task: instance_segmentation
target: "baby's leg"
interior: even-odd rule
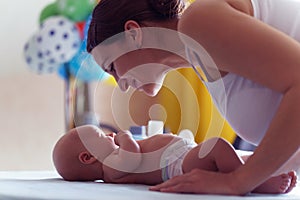
[[[184,173],[186,173],[196,168],[209,171],[214,171],[218,172],[227,173],[235,170],[240,166],[244,164],[244,162],[241,158],[236,152],[232,145],[224,140],[219,138],[212,138],[194,148],[188,153],[183,162],[182,168]],[[291,191],[294,186],[295,188],[297,178],[294,172],[290,172],[287,174],[282,174],[276,177],[272,177],[268,180],[256,188],[253,192],[262,193],[274,193],[272,194],[285,193]]]
[[[244,163],[242,159],[238,156],[235,150],[231,144],[224,140],[220,138],[212,138],[200,144],[189,152],[184,159],[182,169],[185,174],[193,169],[198,168],[205,170],[212,171],[216,171],[224,173],[230,172],[235,170]]]

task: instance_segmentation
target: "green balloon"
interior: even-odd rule
[[[57,6],[59,14],[64,16],[75,22],[85,21],[91,13],[95,6],[97,2],[97,0],[57,0]]]
[[[55,3],[53,3],[48,5],[41,11],[39,19],[39,21],[40,24],[43,23],[44,20],[52,16],[55,16],[59,14],[57,7],[57,4]]]

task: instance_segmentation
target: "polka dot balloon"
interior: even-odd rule
[[[55,16],[47,19],[42,23],[39,31],[36,36],[36,41],[38,50],[42,57],[49,59],[58,64],[62,64],[71,60],[73,56],[77,53],[80,47],[81,41],[80,35],[78,30],[73,22],[66,18],[62,16]]]
[[[38,49],[37,40],[37,36],[33,35],[26,43],[24,47],[24,51],[23,52],[24,58],[31,71],[32,71],[38,74],[42,74],[53,73],[57,71],[57,70],[60,66],[61,65],[53,60],[54,59],[44,57],[42,52]]]

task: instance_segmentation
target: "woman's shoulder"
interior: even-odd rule
[[[251,0],[197,0],[187,8],[180,18],[178,25],[178,31],[182,33],[181,38],[184,44],[189,47],[197,49],[201,48],[206,50],[212,58],[219,70],[227,72],[233,71],[227,67],[234,65],[229,61],[227,56],[231,48],[241,49],[241,44],[233,41],[245,41],[245,31],[257,25],[256,23],[252,23],[251,18],[252,7]],[[200,43],[202,47],[199,47]],[[228,55],[232,57],[232,54]]]
[[[192,8],[201,9],[213,9],[217,7],[215,6],[228,6],[232,7],[232,8],[245,13],[246,14],[251,14],[253,8],[252,7],[252,1],[250,0],[196,0],[187,8],[190,9],[194,9]]]
[[[215,17],[219,15],[222,15],[222,10],[230,8],[233,11],[238,11],[252,16],[253,14],[253,9],[252,5],[251,0],[197,0],[189,6],[182,15],[180,21],[179,19],[179,24],[178,28],[180,32],[181,31],[185,32],[185,29],[192,28],[194,27],[195,23],[203,23],[201,24],[209,23],[209,19],[213,17]]]

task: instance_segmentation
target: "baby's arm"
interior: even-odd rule
[[[142,159],[142,155],[140,151],[140,147],[136,141],[134,140],[129,132],[119,132],[115,137],[115,142],[119,147],[119,149],[118,149],[111,154],[103,161],[103,165],[104,177],[110,181],[114,182],[121,178],[129,173],[132,173],[140,164]]]

